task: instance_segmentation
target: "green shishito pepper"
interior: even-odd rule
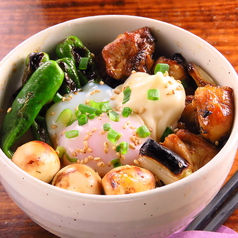
[[[80,57],[84,57],[86,56],[90,57],[90,53],[88,49],[84,46],[81,40],[80,40],[75,36],[70,36],[56,46],[56,54],[59,59],[65,57],[70,58],[74,60],[78,63],[80,61]]]
[[[84,86],[90,80],[98,81],[102,80],[98,73],[93,59],[93,55],[90,51],[82,42],[82,41],[75,36],[70,36],[56,46],[56,54],[59,59],[67,57],[67,58],[71,58],[75,63],[78,73],[81,85],[82,86]],[[82,69],[81,65],[83,65]]]
[[[51,101],[63,82],[64,77],[64,73],[57,63],[58,62],[50,60],[42,64],[32,75],[18,94],[12,104],[10,112],[6,114],[3,124],[1,132],[1,146],[4,153],[10,158],[12,157],[13,153],[11,149],[14,144],[21,138],[30,127],[43,106]]]
[[[28,80],[33,73],[41,64],[45,63],[45,62],[50,60],[50,58],[48,54],[44,52],[32,52],[26,57],[25,64],[25,68],[24,73],[22,79],[22,84],[24,85]]]
[[[65,75],[63,83],[60,88],[59,91],[62,95],[72,92],[78,91],[81,87],[78,74],[77,71],[74,61],[70,58],[62,58],[58,60],[57,61],[57,62],[63,71],[64,71]]]

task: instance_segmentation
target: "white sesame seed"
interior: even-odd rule
[[[122,92],[118,89],[114,89],[114,93],[119,94]]]
[[[100,161],[102,159],[99,157],[94,157],[94,161]]]
[[[132,143],[130,143],[129,146],[130,148],[135,149],[137,147]]]
[[[56,129],[57,127],[57,125],[51,125],[52,130],[53,129]]]
[[[102,161],[99,161],[97,164],[98,167],[104,167],[105,165],[106,164]]]
[[[92,153],[93,151],[89,146],[87,149],[87,152]]]
[[[139,161],[135,159],[133,162],[137,165],[139,165]]]

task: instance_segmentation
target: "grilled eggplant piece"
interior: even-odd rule
[[[189,63],[187,67],[188,71],[188,72],[192,78],[193,78],[196,83],[196,84],[198,87],[202,87],[206,85],[216,86],[216,84],[214,80],[200,67],[194,63]]]
[[[198,87],[195,93],[193,101],[193,106],[196,110],[197,120],[199,124],[200,130],[200,134],[206,139],[207,139],[213,143],[216,143],[225,140],[229,135],[233,124],[234,116],[234,104],[233,91],[231,87],[225,86],[213,86],[207,85],[203,87]]]
[[[107,74],[117,80],[122,79],[126,79],[133,71],[150,73],[150,71],[155,61],[152,58],[155,48],[155,40],[150,31],[149,27],[144,27],[139,29],[132,32],[126,32],[118,36],[115,40],[104,47],[102,51],[102,56],[105,62]]]
[[[208,162],[218,153],[219,149],[214,145],[201,137],[190,132],[187,130],[181,129],[176,132],[176,134],[171,134],[166,137],[164,142],[162,144],[166,147],[173,151],[180,156],[188,161],[192,167],[193,172],[197,170],[203,166]]]
[[[191,174],[192,172],[189,162],[184,159],[169,149],[149,138],[141,147],[139,157],[137,161],[138,165],[144,168],[150,170],[154,174],[155,174],[159,181],[160,179],[165,184],[169,184],[181,179]]]
[[[187,76],[186,72],[182,64],[179,63],[175,60],[170,59],[163,56],[161,56],[156,60],[155,65],[159,63],[165,63],[169,65],[169,72],[168,72],[170,76],[177,80],[184,80]]]

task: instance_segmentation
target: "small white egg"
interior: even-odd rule
[[[71,164],[61,169],[55,176],[52,182],[52,185],[64,189],[81,193],[92,194],[102,194],[102,191],[101,178],[93,169],[86,165],[80,164]]]
[[[110,171],[103,177],[102,182],[103,188],[106,195],[114,195],[125,194],[136,193],[149,190],[154,189],[156,185],[156,181],[154,176],[150,171],[140,167],[136,166],[131,166],[128,165],[124,166],[120,166],[115,168]]]
[[[49,183],[53,178],[55,174],[59,171],[60,167],[60,161],[56,152],[51,146],[41,141],[31,141],[27,143],[26,143],[19,147],[17,149],[13,155],[12,160],[15,164],[29,174],[42,181]]]

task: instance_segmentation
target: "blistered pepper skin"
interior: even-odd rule
[[[65,75],[64,81],[59,90],[59,93],[63,94],[61,95],[67,94],[71,92],[75,92],[78,91],[81,87],[79,78],[78,74],[74,60],[73,60],[70,58],[65,57],[58,60],[57,61],[57,62],[63,71],[64,71]]]
[[[32,52],[26,57],[25,64],[25,68],[24,73],[22,79],[22,83],[23,85],[28,81],[30,77],[39,66],[47,61],[51,60],[50,59],[49,55],[47,53],[43,52]]]
[[[82,42],[82,41],[75,36],[69,36],[63,41],[59,43],[56,47],[56,54],[59,59],[66,58],[71,58],[75,63],[76,67],[78,70],[78,74],[81,86],[82,86],[86,85],[88,81],[93,80],[97,82],[98,82],[102,79],[97,71],[93,58],[93,54],[90,51]],[[86,69],[80,69],[79,65],[82,58],[83,57],[89,58],[88,59],[88,61]]]
[[[89,54],[90,54],[88,50],[79,39],[75,36],[70,36],[56,46],[56,54],[59,59],[62,58],[66,58],[64,57],[70,58],[74,60],[78,63],[80,60],[79,56],[89,56]],[[82,52],[77,52],[80,51]]]
[[[51,101],[63,82],[64,77],[64,73],[57,63],[58,62],[50,60],[41,65],[32,75],[18,94],[8,112],[5,117],[1,131],[1,147],[4,153],[10,158],[12,158],[13,152],[11,148],[25,133],[30,127],[34,121],[36,117],[44,105]]]

